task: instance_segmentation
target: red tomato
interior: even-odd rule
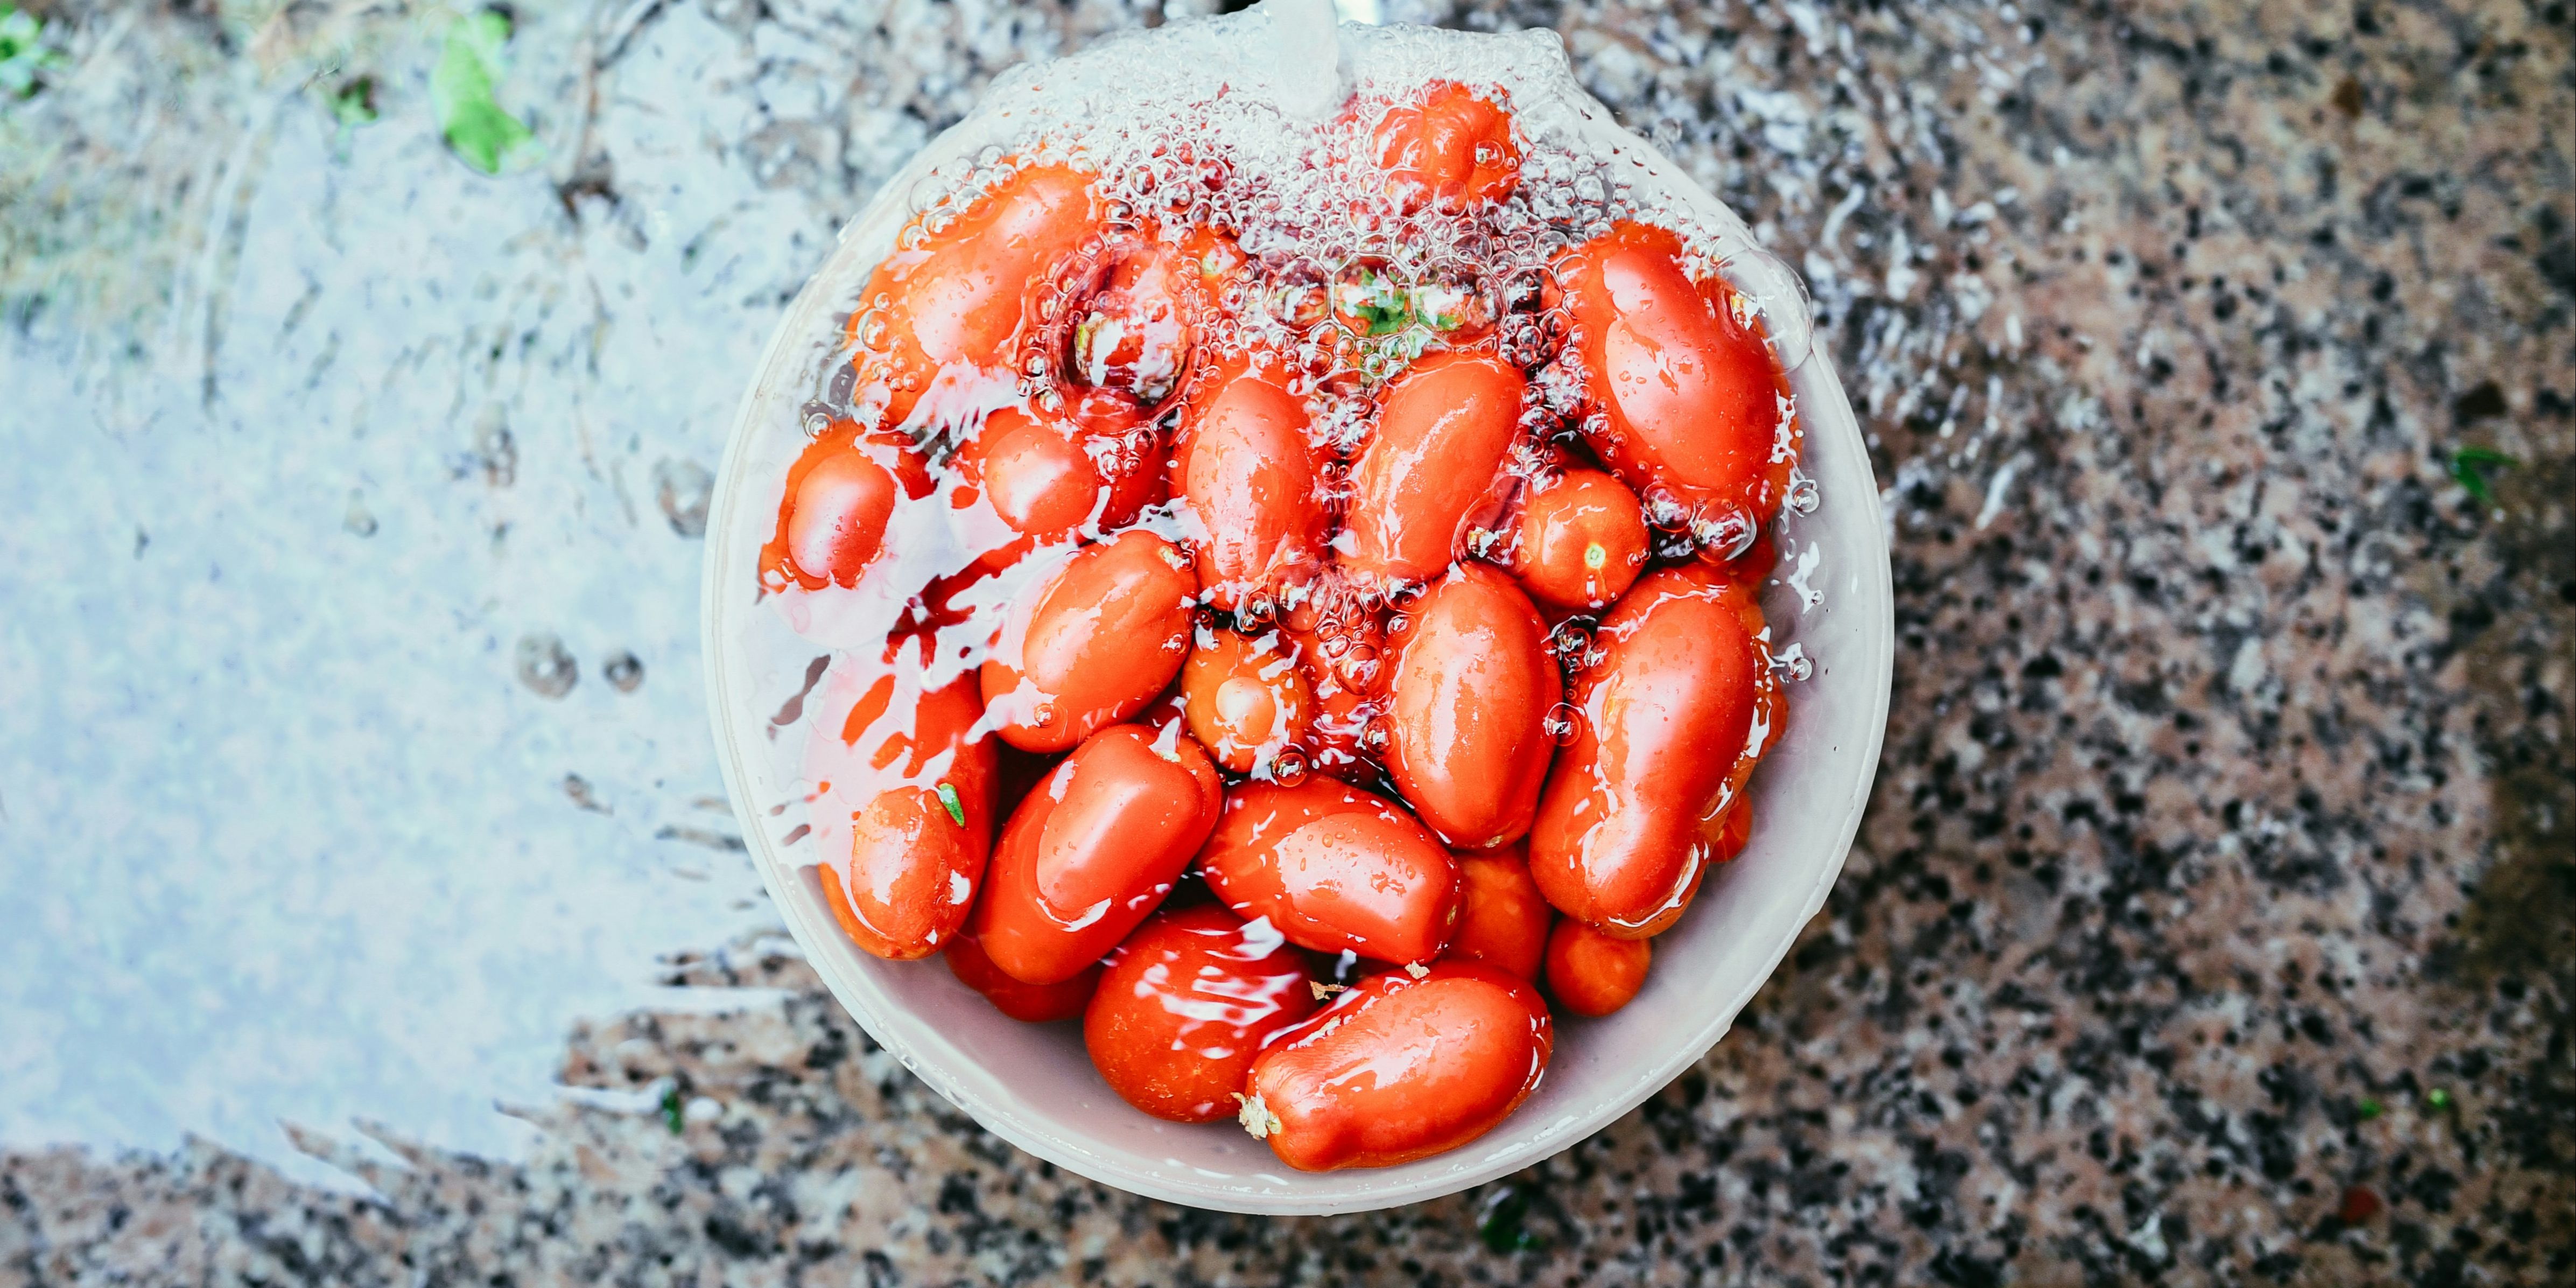
[[[1614,938],[1593,927],[1569,918],[1558,922],[1546,944],[1546,989],[1559,1006],[1578,1015],[1596,1017],[1609,1015],[1625,1006],[1642,987],[1651,959],[1651,940]]]
[[[1553,913],[1530,876],[1522,846],[1516,845],[1488,854],[1461,856],[1462,912],[1457,934],[1444,954],[1444,960],[1482,962],[1529,981],[1538,978]]]
[[[1232,612],[1246,598],[1307,580],[1320,562],[1326,514],[1318,496],[1315,451],[1307,438],[1308,416],[1304,405],[1271,379],[1250,368],[1239,367],[1216,376],[1203,397],[1194,394],[1173,459],[1173,494],[1183,499],[1204,533],[1194,542],[1199,580],[1215,606]]]
[[[1434,585],[1408,610],[1411,626],[1403,633],[1389,689],[1388,769],[1397,789],[1429,828],[1450,846],[1480,850],[1518,840],[1528,831],[1555,747],[1544,729],[1545,716],[1562,696],[1561,673],[1546,649],[1547,626],[1511,578],[1485,565],[1459,565]]]
[[[1513,567],[1523,586],[1542,605],[1559,613],[1596,611],[1611,604],[1627,592],[1645,566],[1650,550],[1648,530],[1636,497],[1615,478],[1598,470],[1572,470],[1532,491],[1525,497]]]
[[[1317,1004],[1304,956],[1268,927],[1248,925],[1220,907],[1204,905],[1158,912],[1116,949],[1084,1016],[1085,1045],[1103,1078],[1128,1103],[1160,1119],[1204,1123],[1233,1116],[1256,1057],[1270,1037],[1313,1012]]]
[[[900,425],[912,418],[916,405],[927,396],[940,416],[972,400],[970,386],[1011,380],[1017,338],[1027,324],[1025,303],[1044,294],[1038,288],[1098,230],[1101,222],[1089,175],[1059,166],[1026,168],[969,207],[936,233],[923,232],[931,215],[908,226],[898,249],[878,263],[848,324],[862,405],[882,408],[881,424]],[[944,398],[932,396],[941,385],[956,391]]]
[[[1096,730],[1137,714],[1174,678],[1189,647],[1192,581],[1186,556],[1166,540],[1140,529],[1131,529],[1108,541],[1075,551],[1059,570],[1028,585],[1006,615],[992,655],[981,665],[982,692],[1002,738],[1025,751],[1068,750]]]
[[[1086,530],[1114,530],[1131,523],[1143,508],[1159,499],[1162,471],[1157,460],[1132,469],[1117,469],[1118,443],[1084,431],[1068,419],[1021,406],[995,410],[951,458],[947,505],[960,540],[978,556],[974,568],[987,572],[1008,568],[1036,546],[1068,542]]]
[[[809,818],[825,898],[850,939],[874,955],[895,960],[922,958],[942,946],[963,925],[986,866],[993,825],[996,761],[992,738],[975,730],[983,712],[970,675],[924,690],[919,649],[897,643],[880,664],[860,665],[860,655],[845,654],[825,676],[804,775],[815,784]]]
[[[961,933],[951,940],[944,955],[957,978],[987,998],[998,1010],[1015,1019],[1031,1023],[1053,1022],[1081,1015],[1089,1003],[1103,971],[1098,963],[1069,979],[1050,985],[1031,985],[1014,978],[993,964],[972,933]]]
[[[1027,797],[1004,828],[969,928],[997,968],[1030,984],[1049,984],[1073,977],[1102,957],[1158,906],[1216,824],[1222,800],[1222,782],[1205,752],[1175,725],[1157,733],[1138,725],[1118,725],[1094,734]]]
[[[1489,355],[1448,350],[1418,360],[1387,387],[1374,437],[1355,464],[1355,493],[1347,519],[1348,543],[1338,562],[1369,581],[1414,582],[1437,574],[1452,562],[1462,522],[1490,493],[1516,433],[1526,381],[1517,369]]]
[[[1212,891],[1241,917],[1270,920],[1293,944],[1325,952],[1351,951],[1376,960],[1416,964],[1436,959],[1455,929],[1459,896],[1456,863],[1422,826],[1392,803],[1332,779],[1310,778],[1294,786],[1247,782],[1228,793],[1222,817],[1201,855],[1201,867]]]
[[[814,591],[828,585],[852,587],[883,552],[885,531],[898,503],[928,492],[927,466],[908,439],[890,434],[861,435],[853,422],[839,421],[808,443],[788,471],[776,531],[761,553],[761,585],[775,593],[794,587]]]
[[[1737,319],[1720,286],[1718,302],[1689,280],[1681,263],[1683,243],[1667,229],[1623,222],[1608,233],[1559,257],[1553,269],[1574,327],[1569,342],[1582,359],[1588,399],[1597,415],[1587,422],[1586,435],[1603,462],[1642,494],[1660,490],[1694,519],[1717,521],[1734,514],[1758,523],[1776,511],[1800,442],[1797,425],[1782,414],[1787,387],[1757,329]]]
[[[1254,637],[1238,631],[1202,626],[1196,632],[1195,646],[1183,668],[1181,680],[1189,729],[1221,766],[1238,775],[1251,774],[1269,765],[1281,751],[1306,739],[1312,721],[1313,693],[1296,659],[1294,645],[1277,631]]]
[[[1715,856],[1718,826],[1780,724],[1781,697],[1760,643],[1761,616],[1749,593],[1695,566],[1651,572],[1603,620],[1595,638],[1604,660],[1577,677],[1570,700],[1582,714],[1577,736],[1556,762],[1530,834],[1530,865],[1540,889],[1560,911],[1623,939],[1651,937],[1677,920]]]
[[[1479,93],[1453,81],[1431,81],[1422,100],[1390,109],[1374,130],[1375,160],[1388,174],[1388,188],[1407,214],[1429,205],[1453,214],[1474,205],[1507,198],[1518,185],[1520,154],[1513,141],[1507,96],[1496,86]]]
[[[1162,403],[1179,387],[1196,340],[1197,267],[1186,262],[1180,248],[1160,246],[1148,237],[1119,248],[1099,269],[1097,283],[1074,309],[1062,359],[1064,373],[1073,386],[1113,391],[1148,409]]]
[[[1278,1038],[1256,1059],[1239,1120],[1291,1167],[1307,1171],[1396,1165],[1455,1148],[1481,1136],[1509,1115],[1538,1086],[1553,1049],[1551,1018],[1535,987],[1503,971],[1477,963],[1440,962],[1419,978],[1397,970],[1366,979]]]

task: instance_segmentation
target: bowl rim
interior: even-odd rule
[[[1851,559],[1853,582],[1839,593],[1858,606],[1879,605],[1856,682],[1870,686],[1868,733],[1850,763],[1864,767],[1850,782],[1829,853],[1763,957],[1764,968],[1685,1037],[1572,1119],[1540,1124],[1529,1148],[1498,1149],[1473,1166],[1390,1185],[1369,1186],[1370,1168],[1328,1174],[1354,1182],[1329,1193],[1182,1187],[1100,1156],[1047,1122],[1034,1121],[974,1085],[995,1080],[994,1071],[924,1058],[904,1033],[918,1017],[816,948],[841,933],[791,875],[751,800],[728,676],[720,595],[736,560],[733,514],[769,378],[791,347],[807,342],[813,293],[858,227],[919,183],[935,166],[971,150],[980,116],[972,113],[928,142],[842,226],[831,251],[786,306],[737,408],[716,476],[701,581],[701,647],[710,718],[725,787],[761,882],[835,1000],[877,1043],[944,1099],[1012,1146],[1078,1175],[1129,1193],[1190,1207],[1258,1215],[1328,1215],[1393,1207],[1443,1197],[1532,1166],[1595,1135],[1660,1090],[1722,1040],[1753,996],[1770,980],[1838,881],[1873,792],[1891,700],[1894,652],[1892,573],[1882,503],[1860,425],[1820,336],[1789,377],[1796,384],[1810,459],[1821,432],[1841,439],[1872,486],[1835,489],[1833,504],[1864,507],[1856,528],[1875,534],[1865,551],[1836,550],[1837,559]],[[1732,215],[1731,209],[1647,141],[1630,134],[1693,199]]]

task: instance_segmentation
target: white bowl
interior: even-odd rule
[[[1646,986],[1626,1008],[1605,1019],[1560,1018],[1554,1060],[1538,1090],[1510,1119],[1467,1147],[1395,1168],[1296,1173],[1230,1121],[1197,1126],[1164,1123],[1127,1107],[1093,1071],[1075,1021],[1033,1026],[1007,1018],[956,979],[941,960],[892,963],[862,953],[836,928],[803,842],[797,778],[803,731],[772,728],[771,715],[807,684],[807,663],[826,651],[794,634],[756,597],[755,558],[781,499],[785,468],[805,442],[799,412],[841,354],[835,320],[910,213],[906,200],[933,173],[1026,126],[990,106],[1026,83],[1063,73],[1079,76],[1087,53],[1008,78],[986,95],[986,107],[933,142],[843,233],[837,251],[788,309],[740,409],[715,492],[705,582],[705,636],[713,717],[727,783],[756,867],[819,975],[867,1032],[946,1099],[1019,1148],[1107,1185],[1180,1204],[1249,1213],[1324,1214],[1381,1208],[1439,1197],[1531,1165],[1586,1138],[1642,1102],[1711,1048],[1782,958],[1834,884],[1870,793],[1888,706],[1893,637],[1888,563],[1877,488],[1859,430],[1826,352],[1813,348],[1790,374],[1805,433],[1804,468],[1822,499],[1811,514],[1785,513],[1774,531],[1782,563],[1767,597],[1777,652],[1794,645],[1813,661],[1812,677],[1792,684],[1785,734],[1751,781],[1757,824],[1745,854],[1711,875],[1681,923],[1659,938]],[[1639,178],[1721,222],[1744,252],[1726,268],[1797,348],[1805,348],[1806,304],[1793,275],[1754,245],[1738,220],[1576,87],[1554,37],[1343,27],[1340,69],[1422,52],[1499,66],[1523,109],[1553,95],[1599,156],[1619,148]],[[1312,50],[1318,31],[1312,7],[1271,5],[1227,18],[1182,24],[1108,43],[1153,42],[1159,66],[1191,67],[1225,44]],[[1277,56],[1262,92],[1312,95],[1287,56]],[[1236,68],[1233,93],[1266,73]]]

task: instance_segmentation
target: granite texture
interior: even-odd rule
[[[1901,640],[1892,718],[1872,809],[1833,900],[1725,1042],[1649,1104],[1569,1153],[1477,1193],[1368,1217],[1287,1221],[1210,1215],[1114,1194],[1018,1154],[936,1099],[857,1032],[799,964],[756,938],[671,958],[667,984],[762,989],[577,1026],[565,1039],[563,1081],[615,1092],[675,1088],[671,1113],[611,1097],[515,1110],[540,1129],[524,1159],[479,1159],[383,1131],[298,1137],[374,1192],[319,1189],[207,1141],[173,1154],[51,1148],[0,1154],[0,1283],[1900,1283],[2564,1283],[2576,1280],[2576,759],[2567,718],[2576,650],[2576,61],[2566,4],[2101,5],[2024,14],[2011,5],[1390,6],[1390,18],[1557,29],[1591,88],[1707,180],[1807,277],[1887,486]],[[918,138],[955,118],[993,71],[1161,9],[894,5],[875,20],[821,22],[809,8],[658,0],[523,23],[523,40],[596,120],[672,95],[741,96],[720,155],[845,216]],[[430,56],[429,15],[326,2],[274,8],[56,6],[79,57],[123,66],[218,137],[350,52],[415,79]],[[183,254],[193,208],[173,157],[105,145],[115,105],[36,94],[9,121],[95,163],[10,182],[12,246],[65,245],[101,200],[167,210]],[[113,342],[153,298],[149,252],[118,265],[6,271],[11,325]],[[547,162],[559,219],[660,237],[587,124]],[[678,20],[743,54],[702,84],[619,85],[623,52]],[[778,47],[823,48],[834,73],[783,93]],[[2484,497],[2454,473],[2463,447],[2504,451]]]

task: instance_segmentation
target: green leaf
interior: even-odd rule
[[[535,148],[535,139],[527,125],[496,103],[495,86],[502,68],[502,50],[512,34],[509,18],[494,10],[484,10],[459,20],[446,31],[441,57],[432,74],[430,86],[433,113],[451,149],[469,165],[490,176]]]
[[[665,1124],[671,1134],[675,1136],[683,1134],[684,1123],[683,1108],[678,1089],[676,1083],[665,1090],[661,1103],[661,1109]]]
[[[2454,450],[2450,467],[2453,478],[2482,506],[2491,506],[2494,500],[2484,471],[2491,468],[2512,468],[2521,464],[2518,460],[2496,449],[2480,446],[2471,446]]]
[[[2357,1110],[2359,1117],[2365,1121],[2375,1119],[2383,1112],[2383,1106],[2374,1098],[2365,1098],[2358,1103]]]
[[[374,123],[380,118],[375,102],[376,84],[372,76],[362,75],[342,84],[332,95],[330,105],[334,119],[345,129]]]
[[[2446,1089],[2434,1088],[2426,1095],[2426,1102],[2429,1107],[2437,1111],[2444,1110],[2450,1107],[2452,1103],[2452,1097]]]
[[[1515,1187],[1504,1190],[1499,1198],[1491,1203],[1487,1215],[1479,1228],[1479,1237],[1489,1251],[1500,1255],[1540,1247],[1541,1240],[1523,1226],[1530,1205],[1527,1194]]]
[[[962,827],[966,824],[959,793],[950,782],[942,781],[937,786],[936,793],[954,822]]]
[[[38,87],[39,73],[62,66],[68,61],[62,52],[47,42],[48,24],[12,5],[0,4],[0,91],[19,99],[31,97]]]

